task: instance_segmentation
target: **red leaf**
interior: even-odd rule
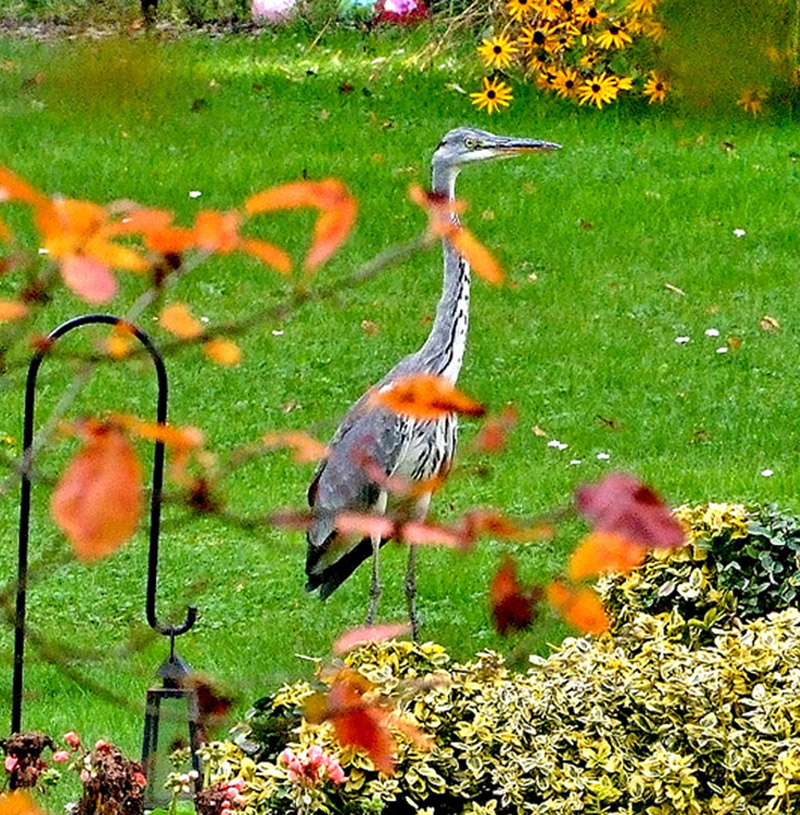
[[[94,421],[84,421],[76,429],[85,442],[59,480],[51,499],[51,517],[71,541],[76,556],[84,560],[94,560],[110,554],[135,533],[142,510],[142,468],[134,451],[120,430],[115,426]]]
[[[374,689],[370,682],[355,671],[346,669],[339,672],[328,693],[322,710],[306,709],[306,717],[310,722],[326,720],[332,724],[336,738],[340,746],[361,751],[367,754],[377,770],[389,776],[394,772],[393,756],[395,749],[395,741],[386,721],[390,711],[364,697]]]
[[[409,545],[442,546],[449,548],[463,549],[469,547],[472,542],[472,538],[466,535],[464,529],[443,526],[436,524],[414,521],[403,523],[400,528],[398,538]]]
[[[576,581],[608,572],[626,574],[642,563],[647,553],[647,548],[642,544],[636,543],[625,537],[617,534],[597,531],[586,537],[570,556],[567,573],[571,580]]]
[[[408,623],[388,623],[377,625],[370,625],[351,630],[339,637],[333,645],[333,653],[340,656],[356,647],[369,643],[389,639],[394,639],[409,633],[410,627]]]
[[[78,296],[91,304],[101,304],[109,302],[115,296],[117,288],[116,282],[108,264],[101,261],[85,255],[68,255],[61,261],[61,274],[66,285]]]
[[[481,452],[490,453],[498,453],[505,449],[508,434],[516,424],[518,416],[516,408],[512,405],[507,405],[499,415],[489,417],[472,443],[473,448]]]
[[[336,529],[339,534],[348,537],[370,537],[391,538],[394,531],[394,521],[382,515],[371,515],[363,513],[343,512],[336,515]]]
[[[597,635],[601,634],[608,630],[610,626],[602,604],[596,592],[587,586],[582,586],[576,589],[558,581],[554,581],[547,588],[547,599],[551,606],[559,612],[562,617],[580,631]]]
[[[505,635],[510,629],[523,630],[529,627],[537,614],[536,604],[541,596],[541,590],[537,587],[524,591],[517,578],[515,561],[506,553],[498,570],[492,579],[489,589],[490,605],[495,626],[500,635]]]
[[[634,542],[653,548],[675,548],[685,544],[685,533],[678,521],[673,517],[669,508],[654,491],[629,474],[618,472],[610,474],[597,484],[580,486],[576,492],[576,505],[578,512],[588,520],[596,530],[620,535]]]
[[[372,392],[372,403],[386,408],[394,412],[422,420],[433,420],[442,418],[451,413],[458,413],[481,417],[485,412],[485,408],[477,402],[464,394],[443,378],[426,374],[420,374],[399,379]]]

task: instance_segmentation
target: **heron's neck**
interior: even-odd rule
[[[468,263],[456,253],[447,240],[443,240],[444,270],[443,288],[430,334],[419,353],[429,371],[456,383],[463,361],[469,321],[470,271]],[[433,167],[433,193],[446,196],[450,200],[454,200],[455,181],[458,174],[457,168],[435,163]],[[457,222],[457,215],[451,217]]]

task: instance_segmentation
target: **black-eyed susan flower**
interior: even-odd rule
[[[601,61],[601,55],[595,51],[588,51],[580,58],[579,63],[580,66],[585,68],[594,69]]]
[[[606,17],[605,13],[598,9],[596,5],[592,4],[586,4],[576,9],[576,20],[583,29],[588,29],[594,27]]]
[[[553,85],[559,97],[564,98],[573,98],[576,94],[577,89],[580,82],[576,69],[572,68],[566,68],[556,72],[556,76]]]
[[[534,5],[537,12],[541,17],[543,19],[547,21],[554,21],[560,18],[561,14],[561,5],[560,0],[534,0]]]
[[[623,48],[632,42],[632,38],[621,25],[612,23],[605,29],[597,35],[596,40],[597,45],[602,48],[607,49],[617,48],[618,49]]]
[[[652,15],[656,6],[657,0],[631,0],[626,7],[628,11],[633,14]]]
[[[550,58],[546,52],[542,51],[536,51],[532,53],[528,62],[528,67],[531,72],[539,74],[538,73],[549,70],[551,66]]]
[[[520,33],[518,39],[519,45],[528,50],[541,49],[545,48],[550,41],[554,39],[553,34],[551,29],[545,26],[524,26]]]
[[[663,104],[670,89],[670,83],[661,75],[656,72],[651,72],[650,75],[643,88],[643,94],[648,97],[649,104]]]
[[[555,87],[556,73],[549,70],[540,72],[536,80],[537,88],[550,92],[555,91]]]
[[[535,9],[533,0],[508,0],[506,8],[514,20],[521,21],[534,13]]]
[[[513,98],[511,88],[503,81],[496,79],[490,79],[484,76],[482,90],[478,92],[470,94],[474,105],[481,109],[486,109],[489,114],[491,114],[502,107],[508,107]]]
[[[746,89],[738,99],[736,104],[744,111],[752,114],[757,117],[762,111],[767,95],[764,91],[757,89]]]
[[[580,104],[595,104],[600,110],[604,104],[607,104],[615,100],[618,94],[618,88],[613,78],[604,72],[599,75],[591,77],[585,80],[578,89],[577,93]]]
[[[514,55],[518,50],[506,34],[502,33],[491,38],[484,39],[483,44],[477,49],[489,67],[503,68],[509,65]]]
[[[641,21],[641,29],[643,34],[651,39],[657,44],[662,44],[666,31],[664,25],[658,21],[653,19],[645,19]]]

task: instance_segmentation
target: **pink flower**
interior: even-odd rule
[[[70,749],[75,750],[79,748],[81,744],[81,740],[78,734],[74,731],[70,731],[63,736],[64,741]]]
[[[310,766],[315,769],[321,766],[325,763],[326,756],[322,749],[318,746],[314,744],[307,752],[307,759]]]
[[[5,758],[4,767],[7,773],[12,773],[18,765],[18,757],[10,755]]]
[[[343,783],[346,779],[344,771],[339,762],[335,758],[328,763],[326,769],[330,780],[337,785]]]
[[[232,801],[234,799],[239,795],[239,791],[235,788],[230,786],[225,790],[225,795],[228,799]]]
[[[282,23],[288,21],[292,15],[297,4],[297,0],[252,0],[251,7],[251,14],[256,21],[274,23]]]
[[[244,789],[244,781],[240,776],[229,781],[227,785],[228,789],[234,789],[240,792]]]
[[[95,744],[94,749],[99,752],[108,752],[113,746],[103,739],[98,739]]]
[[[145,774],[138,772],[133,775],[133,782],[137,785],[141,787],[147,787],[147,780]]]
[[[68,761],[70,757],[69,753],[64,750],[60,751],[54,752],[52,757],[54,762],[59,763],[64,763]]]
[[[83,784],[88,783],[91,778],[91,774],[86,770],[85,769],[81,771],[80,775],[80,779]]]

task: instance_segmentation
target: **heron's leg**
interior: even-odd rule
[[[409,544],[409,555],[408,564],[405,582],[405,587],[409,619],[411,627],[412,638],[416,642],[418,641],[419,623],[417,615],[416,598],[416,578],[415,574],[416,560],[416,546]]]
[[[373,550],[372,565],[372,578],[370,594],[370,602],[368,614],[366,620],[367,625],[373,624],[380,596],[382,590],[379,579],[379,555],[381,543],[381,539],[380,535],[372,535],[371,538]]]
[[[409,556],[405,584],[407,607],[413,640],[418,642],[419,624],[416,602],[417,589],[416,584],[416,547],[409,544]],[[416,519],[422,522],[425,518],[430,505],[431,493],[426,493],[417,500],[414,513]]]

